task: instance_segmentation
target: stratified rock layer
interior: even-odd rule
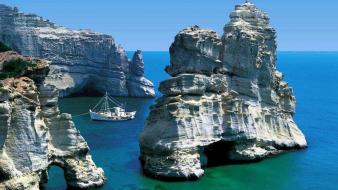
[[[119,96],[153,97],[154,93],[153,84],[144,77],[144,71],[134,67],[134,63],[129,61],[123,48],[117,44],[111,36],[92,32],[87,30],[72,30],[62,27],[56,26],[55,24],[36,15],[19,13],[17,9],[0,4],[0,40],[22,54],[28,56],[43,58],[51,61],[50,73],[46,80],[47,83],[56,86],[60,91],[60,96],[67,96],[77,94],[86,94],[95,92],[102,93],[108,92],[110,95]],[[144,68],[143,61],[139,65]],[[140,55],[140,50],[135,53]]]
[[[203,166],[211,166],[241,161],[254,161],[290,149],[304,148],[308,145],[304,136],[295,123],[293,117],[295,110],[295,98],[292,90],[283,79],[283,75],[275,69],[276,51],[275,30],[269,26],[269,17],[250,3],[236,6],[235,12],[230,14],[231,22],[224,27],[224,34],[221,39],[214,31],[202,29],[196,26],[185,29],[178,34],[170,49],[171,63],[165,70],[173,77],[161,83],[159,89],[164,94],[152,107],[145,126],[140,138],[141,159],[145,173],[158,178],[183,179],[196,179],[203,175]]]
[[[65,176],[68,186],[79,188],[88,188],[102,185],[104,181],[103,169],[96,167],[89,153],[89,147],[77,129],[76,129],[70,114],[60,113],[58,106],[58,91],[55,87],[45,83],[45,78],[49,70],[49,66],[48,62],[43,60],[24,57],[14,52],[0,53],[0,74],[4,61],[15,60],[19,58],[25,60],[32,62],[35,66],[27,68],[24,72],[13,78],[7,78],[0,81],[0,189],[13,190],[39,190],[39,183],[45,183],[48,177],[47,172],[49,166],[56,165],[62,168],[65,172]]]

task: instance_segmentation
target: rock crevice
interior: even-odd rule
[[[303,148],[307,146],[306,139],[293,120],[296,101],[292,90],[283,79],[283,75],[276,70],[276,32],[269,24],[269,17],[250,2],[236,6],[235,11],[230,14],[230,22],[225,25],[223,37],[219,37],[214,31],[202,29],[197,26],[187,28],[178,33],[170,49],[170,64],[165,70],[173,77],[160,83],[159,89],[163,94],[152,107],[145,126],[140,138],[141,159],[145,173],[155,177],[167,179],[197,179],[204,174],[203,166],[213,165],[236,162],[256,161],[271,155],[277,154],[285,150]]]

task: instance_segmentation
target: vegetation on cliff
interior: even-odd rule
[[[12,49],[5,44],[1,42],[0,43],[0,52],[2,52],[11,51]]]
[[[32,63],[32,62],[24,60],[20,58],[19,58],[3,62],[3,67],[1,72],[0,75],[0,80],[2,80],[6,78],[13,77],[20,75],[22,75],[29,67],[33,67],[36,65]]]

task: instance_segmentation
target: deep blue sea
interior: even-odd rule
[[[127,109],[137,110],[136,120],[112,123],[106,122],[92,122],[88,116],[75,117],[74,122],[90,146],[93,158],[97,165],[104,169],[107,181],[101,190],[182,190],[186,189],[201,190],[244,190],[249,189],[258,190],[338,190],[338,52],[279,52],[277,68],[284,73],[286,81],[293,87],[297,100],[297,112],[295,116],[295,120],[306,136],[310,148],[301,151],[285,153],[258,163],[238,165],[228,165],[206,169],[205,176],[196,182],[162,182],[145,177],[142,173],[138,158],[139,154],[138,136],[142,130],[147,115],[149,111],[149,106],[153,104],[154,99],[119,98],[127,103]],[[158,87],[159,82],[169,77],[164,71],[165,66],[169,64],[169,54],[165,52],[144,52],[146,75]],[[60,101],[62,111],[75,115],[86,112],[97,102],[98,98],[79,97],[75,98],[65,98]],[[49,181],[46,185],[46,190],[65,190],[66,186],[62,170],[56,167],[52,167],[49,172]]]

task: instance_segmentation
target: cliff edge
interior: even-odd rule
[[[225,25],[223,37],[219,37],[214,31],[202,29],[197,26],[190,27],[179,32],[170,49],[171,64],[166,68],[166,72],[173,77],[160,83],[159,89],[163,94],[152,107],[143,132],[140,137],[140,143],[141,159],[145,173],[156,178],[180,180],[188,180],[200,178],[204,173],[203,167],[242,162],[256,161],[271,155],[277,154],[286,150],[303,148],[307,147],[306,139],[293,120],[296,101],[292,91],[287,82],[283,81],[283,75],[276,70],[276,31],[269,26],[269,17],[250,2],[237,6],[230,15],[230,23]]]
[[[134,67],[133,65],[138,64],[144,68],[144,61],[137,62],[129,61],[125,50],[119,45],[115,41],[111,36],[98,33],[87,30],[71,30],[67,28],[59,26],[34,14],[26,14],[19,12],[17,8],[8,7],[0,4],[0,40],[23,55],[46,59],[51,61],[50,71],[45,83],[55,86],[60,90],[60,96],[67,96],[79,94],[93,94],[98,93],[103,94],[107,91],[110,95],[117,96],[150,97],[155,97],[153,83],[144,77],[144,71]],[[137,50],[136,54],[142,53]]]

